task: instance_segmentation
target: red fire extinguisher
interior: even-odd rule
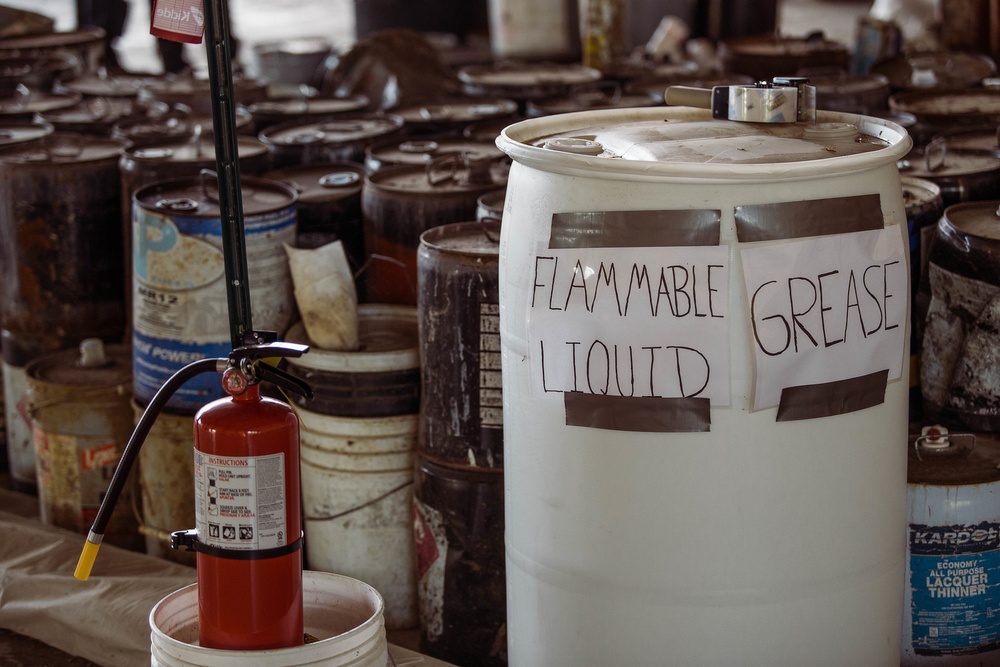
[[[303,540],[299,484],[299,422],[292,408],[286,403],[260,395],[261,380],[309,397],[312,391],[304,382],[264,362],[267,358],[299,356],[308,350],[307,346],[275,341],[270,331],[248,333],[249,344],[233,350],[229,359],[206,359],[187,365],[171,377],[149,403],[126,446],[85,544],[74,576],[87,580],[108,522],[142,444],[158,414],[178,387],[199,373],[222,371],[223,387],[230,396],[205,405],[194,417],[196,529],[173,532],[170,543],[176,548],[184,547],[197,551],[199,642],[204,647],[234,650],[255,650],[297,646],[303,644],[302,557]]]
[[[299,487],[298,420],[289,405],[261,396],[259,383],[266,380],[292,392],[312,396],[308,385],[263,361],[270,358],[302,355],[309,347],[277,341],[276,333],[253,330],[237,153],[231,63],[226,7],[222,0],[205,0],[203,18],[209,39],[207,44],[219,186],[218,191],[232,350],[228,359],[204,359],[185,366],[168,379],[147,406],[125,448],[82,551],[74,576],[87,580],[109,520],[141,446],[158,414],[176,390],[192,377],[205,372],[222,372],[223,387],[230,396],[208,404],[197,413],[194,424],[196,529],[172,533],[172,544],[196,550],[200,645],[218,649],[251,650],[296,646],[303,644],[302,573],[302,534]],[[155,14],[164,19],[166,10],[158,4]],[[184,41],[182,34],[163,34],[169,38]]]
[[[253,347],[233,351],[238,364],[229,366],[223,374],[223,387],[230,396],[204,406],[194,418],[194,481],[196,530],[173,532],[171,543],[176,548],[183,546],[197,551],[199,634],[200,645],[217,649],[252,650],[295,646],[303,644],[302,593],[302,532],[299,485],[299,421],[288,404],[261,396],[256,374],[298,393],[308,393],[308,389],[294,384],[294,379],[246,355],[274,354],[275,346]]]

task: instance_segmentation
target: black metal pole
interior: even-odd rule
[[[216,153],[220,210],[231,340],[234,349],[244,345],[244,334],[253,331],[248,276],[248,270],[238,158],[234,92],[232,78],[232,61],[227,3],[223,0],[205,0],[206,46]]]

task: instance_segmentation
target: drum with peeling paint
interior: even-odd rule
[[[430,229],[421,235],[417,258],[418,296],[417,309],[420,327],[422,388],[420,454],[432,462],[450,467],[479,471],[503,470],[503,405],[500,366],[498,276],[500,223],[494,221],[453,223]]]
[[[82,341],[79,347],[37,357],[25,367],[28,383],[28,406],[34,425],[34,442],[36,454],[39,506],[42,522],[86,535],[94,520],[117,464],[132,433],[131,388],[131,361],[128,347],[120,344],[105,346],[100,339],[93,338]],[[141,551],[141,539],[132,505],[132,488],[126,487],[110,519],[105,541],[120,547]]]
[[[896,164],[912,143],[900,126],[876,118],[820,111],[815,122],[761,124],[714,120],[708,110],[673,107],[572,113],[523,121],[507,127],[496,141],[512,157],[499,251],[500,328],[504,410],[504,452],[508,647],[510,664],[751,665],[899,665],[904,557],[908,372],[909,283],[906,216]]]
[[[77,345],[83,338],[98,337],[110,342],[119,342],[125,333],[124,257],[120,215],[120,182],[117,175],[117,161],[124,144],[114,140],[54,132],[32,141],[0,148],[0,235],[3,251],[3,347],[7,443],[12,480],[20,489],[34,488],[35,470],[31,420],[27,410],[25,365],[36,356]]]
[[[994,360],[999,341],[1000,320],[1000,200],[954,204],[946,208],[937,226],[927,270],[930,292],[921,351],[921,389],[925,418],[948,426],[991,432],[1000,431],[1000,372]]]
[[[159,181],[137,189],[132,200],[132,340],[134,359],[134,396],[141,405],[146,405],[171,375],[185,365],[199,359],[227,357],[232,346],[228,324],[218,185],[213,177]],[[292,322],[294,307],[292,282],[283,243],[294,244],[296,229],[296,192],[286,184],[266,179],[243,178],[241,188],[247,258],[250,271],[250,297],[255,326],[283,334]],[[192,412],[211,401],[225,396],[215,375],[203,375],[184,384],[166,404],[174,411]]]
[[[437,465],[418,455],[416,465],[413,525],[417,564],[417,584],[422,652],[458,665],[475,665],[485,667],[503,667],[507,664],[504,539],[504,480],[502,470],[470,470]]]

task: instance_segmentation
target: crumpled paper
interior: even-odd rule
[[[321,349],[329,350],[348,351],[356,349],[359,341],[357,307],[357,292],[342,242],[338,240],[315,249],[295,248],[286,244],[285,249],[288,256],[295,297],[303,325],[311,342]]]

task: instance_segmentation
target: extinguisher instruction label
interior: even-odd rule
[[[916,655],[933,656],[975,654],[1000,648],[1000,524],[987,522],[974,525],[930,526],[911,524],[909,533],[912,630],[912,648]]]
[[[196,521],[199,541],[210,546],[236,550],[260,550],[285,546],[288,541],[284,487],[285,473],[285,461],[282,453],[256,457],[233,457],[208,454],[195,450],[194,463],[196,503]]]

